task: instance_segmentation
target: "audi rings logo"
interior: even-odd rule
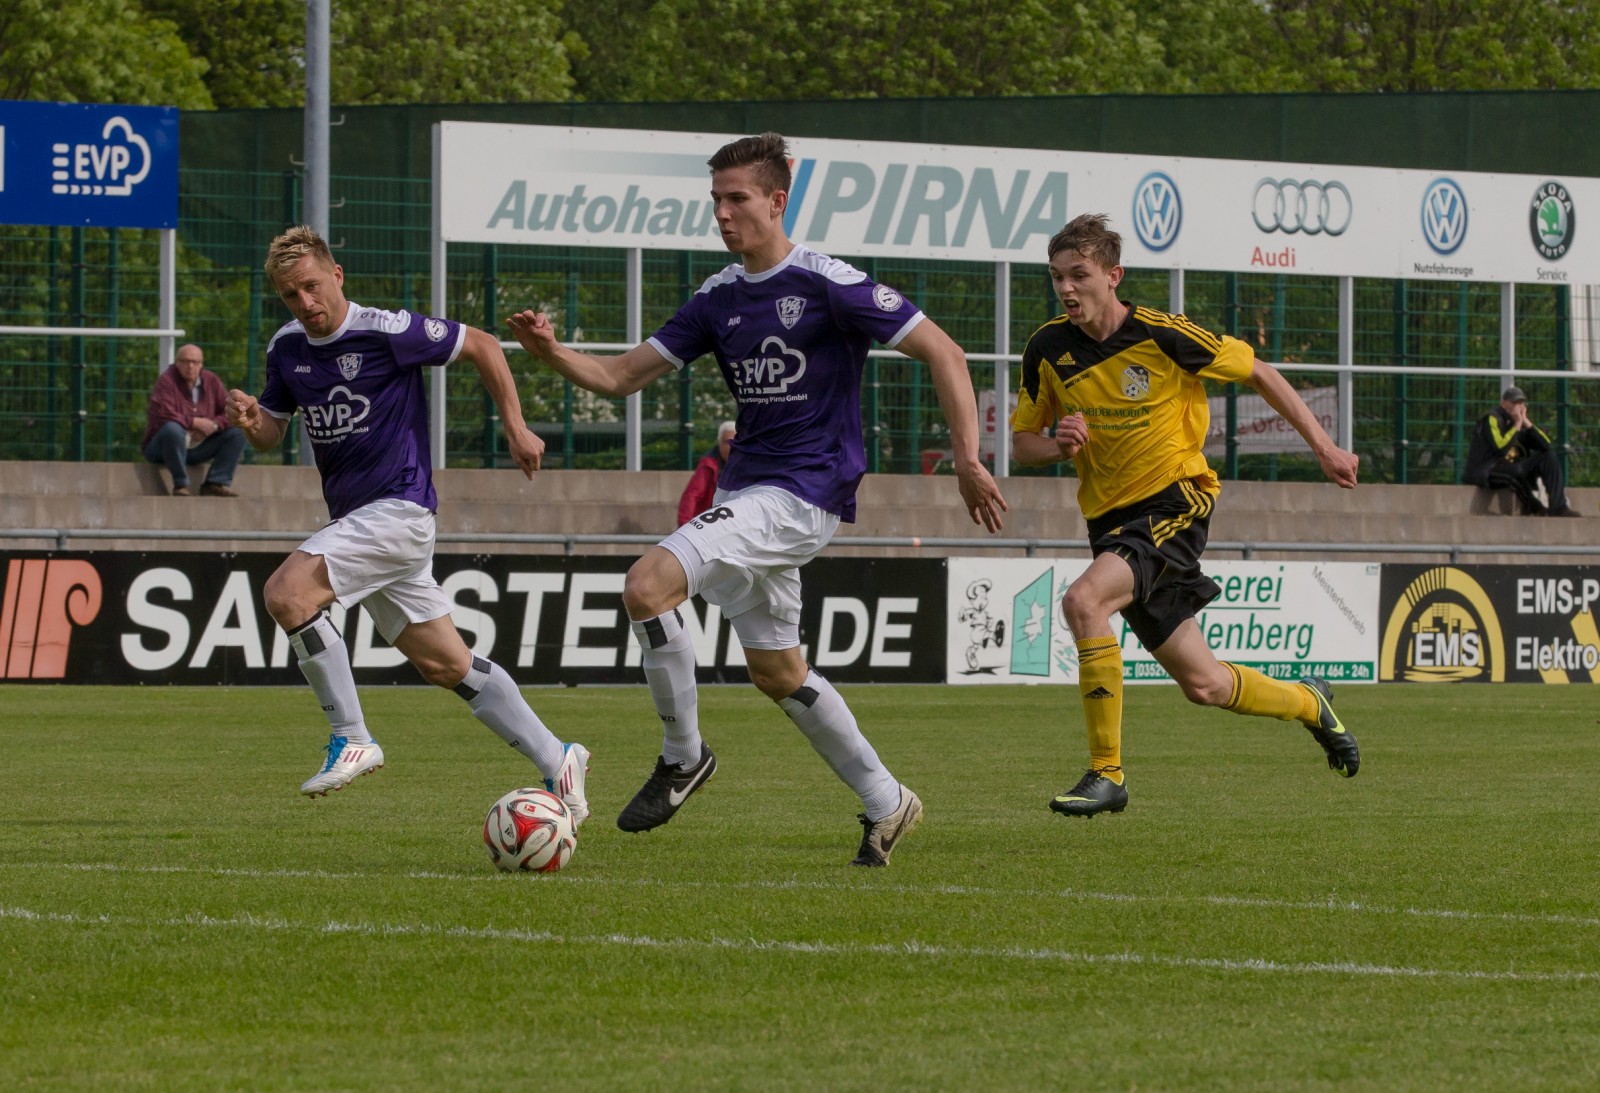
[[[1156,171],[1145,175],[1136,188],[1133,200],[1133,222],[1140,241],[1152,252],[1164,251],[1174,243],[1181,228],[1182,214],[1181,198],[1173,180],[1163,172]]]
[[[1341,236],[1349,228],[1353,215],[1353,202],[1348,189],[1341,181],[1330,181],[1262,178],[1257,184],[1252,199],[1252,218],[1258,229],[1266,233],[1281,231],[1287,234],[1303,233],[1309,235],[1325,234],[1331,237]]]
[[[1441,256],[1452,254],[1462,245],[1468,226],[1468,208],[1464,194],[1459,185],[1449,178],[1438,178],[1429,185],[1423,196],[1421,218],[1424,237],[1430,247]]]

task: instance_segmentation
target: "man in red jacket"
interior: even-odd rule
[[[723,421],[719,428],[716,446],[700,459],[679,501],[677,522],[680,527],[712,507],[718,481],[722,468],[726,463],[729,455],[731,443],[737,433],[734,421]]]
[[[204,369],[203,351],[195,343],[180,346],[174,365],[160,373],[149,398],[146,429],[140,446],[148,461],[165,465],[172,478],[172,496],[189,496],[188,465],[211,462],[200,492],[204,496],[237,497],[231,484],[247,439],[239,428],[229,425],[225,415],[226,390],[218,375]]]

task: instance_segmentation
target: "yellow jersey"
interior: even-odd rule
[[[1073,461],[1079,478],[1078,503],[1086,519],[1155,495],[1178,480],[1193,479],[1213,496],[1221,489],[1202,452],[1209,424],[1209,405],[1201,377],[1239,383],[1252,375],[1255,354],[1247,343],[1205,330],[1185,317],[1132,305],[1122,325],[1106,341],[1096,341],[1063,316],[1047,322],[1031,336],[1023,356],[1018,404],[1010,422],[1015,432],[1041,433],[1065,416],[1081,412],[1088,424],[1089,440]]]

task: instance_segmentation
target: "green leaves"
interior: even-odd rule
[[[1457,0],[923,0],[545,0],[331,0],[332,100],[339,104],[603,101],[759,101],[1092,94],[1335,92],[1550,89],[1594,86],[1600,66],[1600,6],[1584,0],[1511,0],[1489,5]],[[0,8],[0,97],[175,104],[188,109],[298,106],[304,97],[304,0],[81,0],[59,7],[45,0],[13,0]]]
[[[213,104],[203,82],[207,62],[190,53],[173,22],[152,16],[137,0],[78,0],[66,5],[44,0],[11,0],[0,8],[0,99],[111,102],[139,105],[174,105],[189,109],[209,109]]]

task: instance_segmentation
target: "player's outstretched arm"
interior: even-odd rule
[[[976,406],[964,352],[932,319],[923,319],[895,346],[898,350],[928,364],[940,404],[949,427],[954,461],[961,496],[972,520],[992,533],[1001,530],[1007,505],[993,478],[979,459],[977,434],[978,427]]]
[[[1326,477],[1343,488],[1354,488],[1357,483],[1359,456],[1338,447],[1322,427],[1298,393],[1276,369],[1259,360],[1254,360],[1252,375],[1244,382],[1262,396],[1264,400],[1300,434],[1317,458]]]
[[[460,357],[473,364],[497,408],[513,459],[529,480],[539,468],[545,447],[543,441],[527,428],[512,374],[503,351],[497,339],[483,330],[467,326]]]
[[[640,390],[650,382],[672,370],[674,366],[648,343],[643,343],[618,356],[601,358],[577,352],[561,345],[547,316],[543,313],[524,310],[509,317],[508,322],[517,340],[524,349],[579,387],[610,397],[624,397]]]
[[[265,451],[277,446],[287,431],[288,421],[263,412],[256,397],[238,389],[229,390],[224,406],[224,414],[231,425],[240,428],[254,449]]]

